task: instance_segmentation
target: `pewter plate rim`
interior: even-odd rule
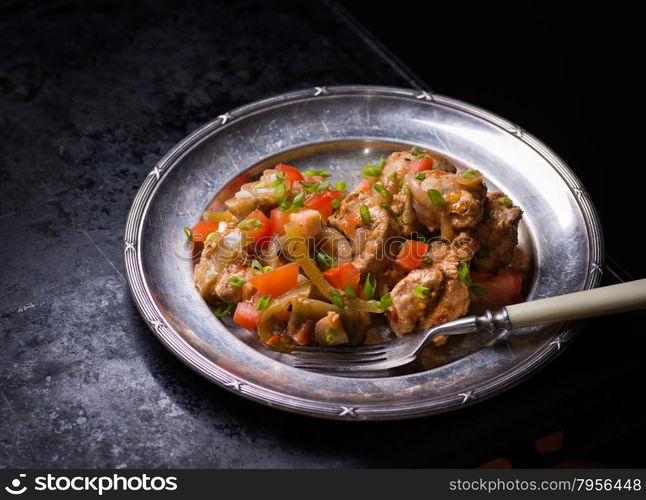
[[[581,182],[571,170],[550,148],[515,124],[493,113],[456,99],[420,90],[390,87],[350,85],[352,86],[318,87],[287,93],[254,102],[222,114],[184,138],[162,157],[147,176],[136,195],[128,215],[124,238],[124,262],[128,284],[137,308],[148,326],[162,343],[190,368],[224,388],[249,399],[280,409],[305,415],[342,420],[392,420],[418,417],[448,411],[484,400],[516,385],[555,358],[582,327],[582,321],[563,324],[555,339],[514,368],[469,390],[444,400],[425,401],[409,405],[378,403],[363,407],[345,406],[332,402],[296,397],[281,392],[279,387],[266,387],[248,383],[207,358],[176,331],[156,306],[145,278],[141,257],[140,236],[148,205],[165,176],[182,156],[211,134],[237,119],[278,103],[343,95],[393,96],[422,102],[426,101],[445,106],[481,119],[507,132],[533,149],[558,173],[575,198],[585,223],[590,243],[588,269],[583,289],[596,287],[601,279],[604,256],[602,235],[596,211]]]

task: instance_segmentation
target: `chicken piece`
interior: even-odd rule
[[[359,272],[378,272],[383,269],[390,263],[390,256],[385,253],[387,239],[399,235],[399,227],[396,222],[380,204],[376,198],[363,192],[352,192],[343,199],[337,212],[328,218],[328,223],[346,235],[352,243],[354,258],[352,262]],[[361,216],[361,206],[367,207],[371,222],[364,223]]]
[[[246,237],[241,231],[234,227],[229,227],[222,232],[216,232],[214,237],[205,244],[200,259],[194,270],[194,283],[206,301],[213,304],[220,302],[235,303],[245,300],[253,294],[253,289],[248,282],[237,288],[228,282],[229,278],[236,275],[247,279],[247,270],[244,264],[245,255],[243,251],[245,244]]]
[[[274,208],[278,205],[276,198],[276,186],[272,185],[282,177],[278,170],[270,169],[266,169],[258,181],[249,183],[243,184],[238,192],[233,197],[225,201],[225,205],[230,212],[240,220],[245,219],[254,209],[259,209],[265,212]]]
[[[339,265],[352,261],[352,247],[350,243],[340,231],[329,226],[325,226],[320,234],[317,235],[315,249],[331,257]]]
[[[437,170],[426,171],[426,177],[421,180],[411,176],[405,177],[404,189],[409,188],[411,195],[413,208],[419,221],[431,232],[441,230],[442,237],[450,241],[454,239],[457,230],[464,230],[473,228],[482,220],[484,200],[486,199],[486,189],[482,177],[479,173],[467,179],[461,174],[452,174]]]
[[[349,338],[344,328],[339,314],[330,310],[326,316],[316,322],[314,337],[315,341],[318,345],[327,346],[344,344],[349,342]]]
[[[235,304],[249,298],[250,293],[244,294],[249,287],[246,282],[243,286],[236,286],[229,282],[229,279],[235,276],[246,279],[253,277],[246,267],[240,263],[233,263],[228,265],[218,274],[218,279],[213,282],[211,293],[221,301],[228,304]]]
[[[485,204],[483,221],[475,228],[475,235],[481,245],[481,250],[474,255],[473,262],[474,268],[481,271],[496,273],[499,268],[507,266],[511,262],[518,240],[518,225],[522,217],[523,211],[518,207],[512,204],[511,200],[502,193],[496,192],[488,194]]]
[[[396,284],[391,293],[393,304],[389,309],[388,320],[393,331],[399,336],[415,330],[418,324],[437,301],[438,295],[442,288],[444,277],[439,267],[435,265],[414,270]],[[425,298],[420,298],[416,293],[417,287],[425,287]]]
[[[388,320],[393,331],[399,336],[414,331],[430,328],[465,315],[470,303],[468,287],[458,279],[458,268],[459,262],[454,254],[449,256],[428,266],[413,270],[409,274],[396,284],[391,293],[393,304],[389,310]]]
[[[382,172],[381,182],[391,191],[392,184],[399,181],[404,173],[410,162],[414,161],[419,154],[423,154],[432,159],[432,169],[449,173],[456,173],[456,167],[448,160],[439,154],[424,150],[418,154],[414,154],[409,151],[396,152],[391,154],[387,159]],[[393,190],[390,192],[397,192]]]
[[[408,151],[392,153],[386,161],[379,181],[391,195],[391,199],[387,199],[382,196],[383,200],[388,202],[401,227],[402,234],[409,235],[422,229],[423,226],[419,223],[414,205],[411,188],[407,185],[407,181],[416,181],[415,175],[420,174],[427,176],[441,175],[438,173],[455,173],[457,168],[445,158],[435,153],[424,151],[420,153],[431,159],[432,170],[419,171],[414,175],[408,172],[409,165],[414,165],[415,161],[420,160],[419,154],[413,154]],[[430,224],[436,228],[431,230],[433,231],[440,227],[436,224]]]
[[[293,223],[298,224],[300,230],[300,234],[305,238],[313,237],[321,233],[323,229],[323,227],[320,213],[316,210],[309,209],[305,209],[290,215],[290,222]]]

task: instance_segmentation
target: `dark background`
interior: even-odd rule
[[[626,189],[626,180],[641,178],[639,146],[642,141],[637,117],[638,109],[643,107],[637,88],[637,79],[641,28],[634,10],[616,7],[568,9],[566,5],[550,6],[550,2],[526,2],[503,5],[492,2],[476,2],[468,6],[460,2],[420,2],[401,0],[394,8],[376,2],[348,1],[343,4],[359,20],[395,55],[436,92],[471,102],[504,116],[540,138],[553,149],[574,169],[590,192],[602,219],[608,252],[636,276],[643,277],[646,273],[633,245],[627,244],[629,227],[640,224],[633,218],[644,211],[640,197]],[[620,168],[627,175],[617,175]]]
[[[129,207],[139,185],[160,157],[187,133],[231,108],[271,95],[300,88],[349,83],[420,86],[491,109],[541,138],[571,165],[586,185],[600,213],[615,274],[643,277],[645,270],[636,238],[641,234],[641,171],[639,127],[633,124],[639,101],[634,82],[639,30],[636,13],[606,10],[571,13],[525,2],[510,8],[457,5],[453,7],[400,1],[395,6],[364,2],[333,3],[288,1],[176,2],[171,0],[95,1],[0,1],[0,262],[0,467],[474,467],[488,462],[523,467],[570,465],[643,466],[644,432],[639,407],[645,395],[643,313],[592,320],[561,357],[540,373],[503,395],[451,414],[405,422],[351,425],[298,417],[259,406],[209,384],[180,363],[158,343],[138,315],[125,284],[122,261],[123,229]],[[346,16],[347,8],[374,36]],[[609,271],[605,283],[616,281]]]

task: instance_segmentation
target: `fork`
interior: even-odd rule
[[[524,327],[556,322],[580,319],[646,308],[646,278],[640,280],[506,306],[494,312],[488,310],[482,315],[464,317],[415,334],[411,334],[383,343],[358,347],[327,347],[295,346],[291,353],[291,365],[308,370],[346,376],[381,376],[390,370],[413,362],[421,351],[435,338],[442,335],[472,334],[478,332],[488,335]]]

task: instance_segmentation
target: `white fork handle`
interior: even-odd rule
[[[646,278],[633,281],[579,292],[511,305],[506,308],[512,327],[517,328],[548,323],[573,320],[598,316],[646,308]]]

